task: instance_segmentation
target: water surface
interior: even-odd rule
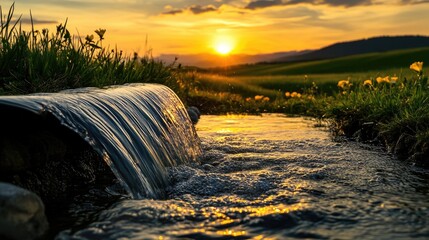
[[[178,166],[169,170],[170,185],[167,189],[168,200],[157,200],[147,199],[139,200],[121,199],[98,213],[90,223],[64,231],[57,236],[61,239],[342,239],[429,239],[429,172],[397,160],[379,148],[353,142],[333,142],[326,129],[313,127],[317,122],[300,118],[289,118],[282,115],[268,114],[261,116],[203,116],[196,127],[203,146],[203,154],[198,163]]]

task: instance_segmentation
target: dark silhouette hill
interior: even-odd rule
[[[272,62],[293,62],[310,61],[328,59],[368,53],[383,52],[402,49],[409,49],[414,48],[429,47],[429,37],[423,36],[384,36],[380,37],[376,37],[360,40],[336,43],[320,49],[297,55],[280,57]]]

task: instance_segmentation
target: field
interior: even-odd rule
[[[216,91],[228,91],[236,93],[240,93],[245,96],[251,96],[251,94],[265,94],[270,97],[276,97],[278,91],[302,91],[312,86],[312,82],[316,83],[320,91],[329,95],[332,95],[338,92],[337,82],[341,80],[349,80],[356,85],[368,79],[376,79],[377,77],[396,76],[400,78],[411,78],[414,74],[409,68],[410,64],[416,61],[423,61],[429,57],[429,48],[418,48],[414,49],[357,55],[334,59],[307,62],[289,63],[265,64],[258,64],[234,66],[226,68],[216,68],[200,71],[198,71],[198,78],[201,82],[203,86]]]
[[[393,70],[398,74],[401,69],[409,70],[407,66],[418,59],[425,59],[429,54],[429,47],[427,48],[422,48],[402,50],[393,51],[378,53],[363,54],[333,59],[315,61],[303,62],[268,64],[246,65],[231,67],[228,71],[229,75],[239,76],[292,75],[339,73],[363,73],[370,74],[379,72],[382,73],[389,73]],[[223,72],[225,69],[216,68],[211,71],[218,72]]]
[[[285,112],[281,106],[279,109],[279,101],[283,104],[296,103],[293,98],[288,98],[284,95],[288,92],[291,93],[296,92],[301,94],[301,103],[304,96],[311,99],[320,98],[319,102],[339,95],[343,91],[338,86],[338,82],[342,80],[346,80],[350,82],[352,91],[361,88],[365,80],[370,80],[375,84],[377,78],[393,77],[401,80],[412,79],[416,77],[416,73],[409,68],[413,60],[406,63],[403,67],[389,68],[390,61],[385,60],[392,56],[398,59],[407,58],[412,53],[427,52],[429,57],[429,48],[423,49],[415,49],[403,51],[398,51],[374,54],[367,54],[363,55],[368,62],[371,56],[377,59],[382,59],[379,65],[382,70],[374,70],[368,71],[364,69],[360,71],[350,72],[343,72],[345,67],[339,67],[337,63],[343,60],[348,61],[353,65],[358,65],[358,62],[362,59],[361,55],[338,59],[309,62],[305,63],[265,64],[234,66],[228,69],[215,69],[191,71],[187,70],[178,74],[182,80],[184,85],[190,86],[187,89],[188,95],[199,98],[203,97],[219,102],[218,105],[225,101],[221,99],[227,96],[233,96],[236,101],[240,100],[244,103],[236,104],[230,108],[225,105],[222,109],[226,111],[235,112],[239,111],[246,112],[252,112],[252,109],[244,108],[239,107],[247,105],[246,100],[252,99],[256,96],[260,96],[269,97],[271,105],[263,102],[264,107],[269,109],[258,109],[262,111],[279,112]],[[197,105],[209,113],[219,113],[220,109],[210,105],[207,107],[192,101],[188,103]],[[289,73],[287,69],[296,69],[304,64],[314,66],[308,68],[302,68],[302,74]],[[332,63],[328,67],[333,70],[329,73],[323,73],[315,71],[314,69],[323,69],[327,62]],[[269,75],[257,75],[263,72],[274,73]],[[426,72],[429,68],[423,68],[422,71]],[[286,106],[286,113],[298,113],[296,112],[287,112]],[[308,73],[303,71],[307,69]],[[283,68],[282,72],[278,71]],[[231,100],[228,104],[232,104]],[[254,75],[251,74],[255,71]]]

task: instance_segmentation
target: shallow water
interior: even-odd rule
[[[325,129],[313,127],[316,122],[299,118],[289,118],[282,115],[267,114],[262,116],[203,116],[197,126],[197,132],[201,139],[204,153],[198,164],[184,165],[170,169],[169,176],[171,184],[167,190],[168,200],[139,200],[121,199],[92,217],[90,223],[61,232],[56,238],[63,239],[263,239],[408,239],[429,239],[429,172],[406,163],[398,161],[378,148],[353,142],[333,142]]]

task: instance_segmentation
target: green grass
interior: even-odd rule
[[[429,91],[427,83],[427,77],[422,76],[409,79],[402,79],[396,84],[375,84],[374,87],[368,87],[360,86],[353,91],[338,96],[324,111],[327,117],[332,121],[332,125],[335,132],[360,141],[366,141],[383,144],[392,152],[399,157],[428,167],[429,145]]]
[[[374,79],[378,77],[393,76],[395,75],[401,78],[410,78],[413,74],[409,69],[410,64],[416,61],[423,61],[429,57],[429,48],[418,48],[414,49],[401,50],[378,53],[363,54],[326,60],[292,63],[264,64],[256,64],[233,66],[226,69],[222,68],[199,72],[201,81],[209,88],[225,91],[229,87],[230,91],[246,96],[253,94],[263,94],[272,97],[279,91],[298,91],[302,92],[313,84],[313,82],[317,84],[319,92],[329,95],[333,95],[338,92],[337,82],[341,80],[349,80],[353,83],[358,84],[368,79]],[[429,68],[425,68],[424,71],[429,71]],[[214,79],[222,79],[220,82]],[[212,82],[216,82],[216,87]]]
[[[292,63],[264,64],[257,64],[234,66],[229,68],[227,72],[229,76],[259,76],[292,75],[305,75],[320,74],[343,73],[362,73],[371,74],[375,72],[401,72],[402,69],[408,69],[409,64],[416,61],[422,61],[429,56],[429,47],[427,48],[422,48],[375,53],[364,54],[325,60],[304,62]],[[211,70],[217,73],[223,73],[224,69],[213,69]]]
[[[204,91],[221,92],[228,92],[241,95],[243,97],[252,97],[256,95],[263,95],[272,98],[276,98],[279,94],[282,95],[286,92],[291,92],[295,91],[300,93],[304,93],[315,84],[317,87],[317,94],[332,96],[338,93],[338,88],[337,83],[341,80],[350,80],[356,87],[368,79],[374,79],[378,77],[393,76],[397,76],[400,78],[412,78],[415,74],[408,69],[400,70],[389,69],[385,71],[377,71],[362,73],[357,72],[343,73],[291,75],[280,75],[248,76],[227,76],[215,74],[192,72],[188,72],[184,78],[195,83],[194,87]]]
[[[149,56],[138,57],[137,55],[127,56],[120,50],[103,48],[102,44],[106,30],[102,29],[95,30],[95,35],[87,35],[84,39],[72,36],[67,28],[67,22],[58,25],[54,34],[45,29],[34,29],[34,24],[29,32],[21,28],[20,18],[12,24],[14,17],[14,3],[6,14],[0,11],[1,24],[0,29],[0,94],[23,94],[39,92],[53,92],[69,88],[73,88],[93,86],[97,87],[115,84],[120,84],[136,82],[156,82],[165,84],[177,89],[177,83],[172,75],[170,67],[154,60]]]

